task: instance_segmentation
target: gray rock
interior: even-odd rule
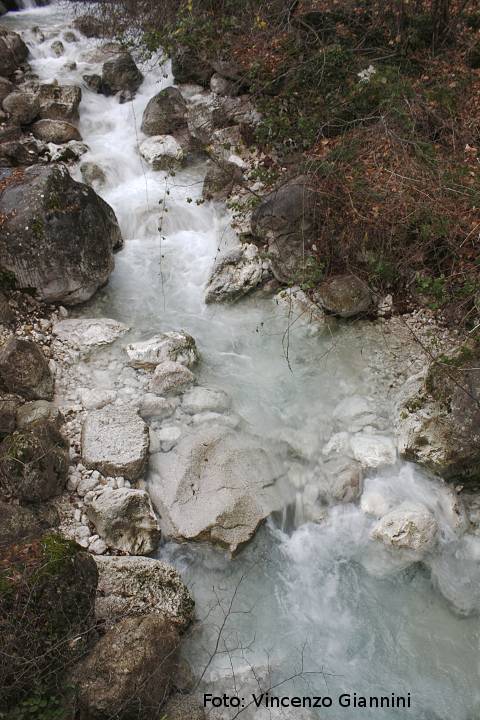
[[[160,515],[162,528],[166,534],[180,540],[207,540],[225,547],[234,552],[251,539],[260,523],[275,509],[279,508],[283,502],[277,492],[276,482],[282,475],[280,459],[275,453],[268,455],[260,440],[249,435],[216,426],[200,426],[196,431],[184,436],[172,451],[152,456],[152,478],[149,484],[150,495]]]
[[[184,695],[177,693],[170,698],[164,709],[165,717],[169,720],[205,720],[206,717],[204,709],[196,699],[189,695]]]
[[[170,331],[155,336],[145,341],[128,344],[125,349],[129,359],[129,364],[135,367],[154,367],[160,363],[170,361],[182,364],[191,367],[198,361],[199,357],[194,338],[184,332]]]
[[[156,366],[155,370],[149,385],[149,389],[154,393],[161,395],[168,395],[181,393],[194,382],[195,376],[186,366],[180,363],[171,361],[164,361]]]
[[[209,86],[210,79],[214,71],[209,61],[203,57],[198,53],[193,51],[189,48],[177,46],[172,58],[172,70],[176,83],[180,84],[187,83],[194,83],[205,87]]]
[[[27,46],[18,34],[2,26],[0,28],[0,75],[8,78],[14,75],[15,71],[24,63],[28,56],[29,52]]]
[[[160,529],[148,495],[144,490],[125,488],[112,489],[109,485],[87,493],[84,498],[85,512],[99,534],[109,547],[134,555],[147,555],[153,552],[156,548],[160,539]]]
[[[11,81],[4,77],[0,77],[0,104],[2,104],[4,99],[11,93],[15,90],[15,87]]]
[[[68,444],[55,425],[48,421],[40,421],[26,429],[17,431],[6,437],[0,445],[0,492],[3,496],[17,498],[23,502],[41,502],[59,494],[64,490],[66,482],[69,463]]]
[[[178,406],[180,402],[178,398],[164,398],[152,393],[146,393],[142,398],[139,412],[141,416],[146,418],[155,417],[162,419],[170,417]]]
[[[17,423],[17,409],[20,403],[20,399],[14,395],[6,395],[1,397],[0,398],[0,437],[2,437],[9,434],[15,430]]]
[[[203,387],[195,387],[185,393],[182,402],[182,411],[192,414],[203,412],[223,412],[228,411],[231,405],[231,400],[227,394],[221,390]]]
[[[75,85],[60,85],[56,83],[40,84],[37,95],[40,107],[39,114],[39,118],[44,119],[61,120],[70,122],[79,120],[79,107],[81,100],[81,88]]]
[[[72,161],[76,162],[80,157],[88,151],[88,146],[83,142],[72,140],[67,143],[59,145],[52,143],[48,143],[47,147],[48,149],[45,155],[49,157],[51,162],[68,162]]]
[[[28,125],[39,115],[40,107],[37,96],[32,93],[22,92],[12,92],[4,98],[2,105],[4,110],[8,114],[12,121],[21,125]]]
[[[99,470],[104,476],[122,476],[129,480],[136,480],[142,476],[146,468],[148,458],[149,440],[148,427],[135,411],[125,408],[108,406],[105,408],[89,412],[84,422],[82,430],[82,455],[84,464],[88,467]]]
[[[63,37],[66,42],[71,43],[78,42],[78,38],[74,32],[70,31],[66,31],[65,33],[64,31]]]
[[[37,507],[25,507],[17,504],[0,501],[0,544],[15,542],[40,536],[47,529],[57,526],[59,522],[58,514],[54,508],[47,505],[41,505]]]
[[[68,318],[54,323],[53,328],[53,334],[61,341],[80,348],[85,349],[107,345],[112,343],[128,331],[129,327],[118,321],[107,318],[84,318],[78,319]]]
[[[39,156],[42,149],[42,144],[37,140],[31,136],[27,136],[17,140],[13,140],[4,142],[0,142],[0,165],[4,167],[12,167],[27,166],[35,164],[39,161]]]
[[[137,67],[130,53],[126,52],[122,53],[108,60],[103,64],[102,73],[102,92],[106,95],[114,94],[121,91],[129,91],[133,93],[138,89],[143,81],[143,76]]]
[[[10,306],[8,301],[4,294],[0,290],[0,324],[9,324],[14,321],[15,315],[13,311]]]
[[[187,121],[189,132],[194,138],[204,145],[209,143],[214,130],[224,127],[228,124],[221,100],[214,95],[209,93],[196,96],[192,99],[188,105],[187,116]]]
[[[318,288],[318,296],[321,304],[325,311],[343,318],[348,318],[364,314],[372,309],[373,301],[372,293],[366,284],[356,276],[347,274],[333,277],[321,283]]]
[[[246,244],[218,257],[215,263],[207,285],[205,299],[205,303],[222,302],[235,302],[260,285],[269,275],[269,263],[262,260],[255,245],[251,244]]]
[[[73,682],[76,686],[79,711],[82,719],[108,720],[113,717],[138,718],[145,720],[158,720],[161,709],[169,695],[175,670],[176,657],[179,640],[177,634],[167,622],[157,615],[151,614],[146,616],[125,618],[108,631],[97,643],[90,654],[74,670]]]
[[[311,189],[306,178],[298,177],[266,195],[252,213],[251,226],[253,236],[267,248],[271,261],[273,274],[281,283],[297,279],[301,276],[306,266],[305,264],[317,235],[318,223],[317,197],[315,192]]]
[[[98,38],[103,37],[104,33],[104,25],[102,21],[94,16],[89,14],[86,14],[74,19],[72,25],[75,28],[85,36],[89,38],[93,37]]]
[[[186,629],[193,619],[194,603],[192,597],[175,569],[162,561],[143,557],[119,557],[105,556],[96,559],[99,577],[95,607],[96,617],[111,622],[127,616],[135,616],[153,613],[160,615],[182,631]]]
[[[101,186],[106,182],[106,177],[105,173],[101,167],[95,163],[91,161],[86,161],[81,164],[80,169],[83,181],[87,184],[92,186],[96,183]]]
[[[209,200],[224,200],[230,195],[237,184],[242,182],[243,177],[243,173],[241,169],[236,163],[227,161],[220,163],[210,162],[204,180],[202,192],[202,198]]]
[[[44,400],[36,400],[24,404],[19,407],[16,412],[16,423],[18,428],[22,429],[40,420],[46,420],[50,421],[59,429],[64,422],[64,418],[58,407],[51,402]]]
[[[21,177],[8,185],[0,195],[0,212],[5,218],[0,239],[0,252],[3,267],[14,273],[19,287],[35,288],[40,299],[49,302],[61,302],[65,304],[75,304],[88,300],[98,288],[106,283],[114,265],[113,252],[121,246],[122,242],[120,231],[113,210],[90,188],[73,180],[66,169],[61,166],[36,166],[27,168]]]
[[[212,92],[219,95],[228,96],[234,96],[238,94],[238,83],[235,82],[224,77],[218,73],[214,73],[210,80],[210,88]]]
[[[173,135],[177,131],[186,128],[187,124],[187,107],[184,99],[178,88],[172,87],[168,87],[151,98],[148,103],[143,114],[141,129],[146,135]]]
[[[97,74],[84,74],[82,77],[87,87],[92,91],[98,94],[102,93],[102,78]]]
[[[82,138],[77,128],[70,123],[63,120],[42,119],[34,123],[31,128],[31,132],[36,138],[45,142],[59,144],[67,143],[73,140],[81,141]]]
[[[398,403],[397,428],[399,451],[405,458],[419,463],[447,480],[477,484],[480,479],[480,375],[478,369],[480,358],[475,351],[470,358],[457,362],[432,364],[429,368],[424,381],[419,378],[417,382],[408,383],[402,390],[402,396]]]
[[[423,554],[432,549],[436,541],[438,529],[437,523],[434,517],[425,506],[415,503],[404,502],[381,518],[372,531],[372,537],[383,542],[388,547],[413,551],[419,554]]]
[[[274,296],[273,300],[284,312],[288,319],[290,325],[294,326],[303,325],[314,331],[323,331],[326,327],[326,321],[324,312],[299,286],[283,289]]]
[[[49,399],[53,398],[54,381],[46,359],[39,347],[33,342],[19,339],[13,336],[0,347],[0,378],[9,392],[18,394],[27,399]]]
[[[59,57],[63,55],[65,50],[63,43],[59,40],[55,40],[51,45],[51,49],[56,56]]]

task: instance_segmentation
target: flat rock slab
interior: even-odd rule
[[[274,450],[270,453],[265,450],[260,439],[245,433],[236,432],[217,426],[199,428],[183,438],[171,452],[152,455],[153,479],[149,486],[151,498],[159,513],[166,534],[181,540],[207,540],[221,545],[234,552],[251,538],[262,521],[273,511],[283,505],[277,483],[283,473],[281,462]]]
[[[160,560],[143,557],[102,556],[96,558],[99,578],[95,608],[97,618],[113,621],[132,615],[142,615],[153,612],[166,618],[183,631],[193,619],[194,601],[175,568]]]
[[[122,323],[112,319],[106,318],[94,318],[92,319],[65,319],[54,324],[53,328],[53,332],[60,340],[69,344],[81,347],[89,347],[106,345],[113,342],[119,337],[128,332],[129,327]]]
[[[105,408],[89,412],[85,420],[82,430],[82,452],[83,462],[87,467],[97,469],[103,474],[109,476],[122,476],[129,480],[135,480],[141,477],[146,469],[149,446],[149,438],[148,427],[135,411],[125,408],[109,406]]]

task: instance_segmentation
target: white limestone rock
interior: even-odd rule
[[[159,560],[143,557],[104,556],[95,558],[99,575],[95,608],[96,618],[112,622],[127,616],[138,616],[153,612],[163,617],[181,630],[185,629],[193,618],[194,603],[189,591],[182,581],[177,571],[171,566]]]
[[[218,258],[215,263],[207,285],[205,299],[205,303],[224,302],[233,302],[239,299],[261,284],[269,275],[269,262],[261,259],[257,247],[253,244],[245,244],[226,253]]]
[[[146,393],[142,398],[139,410],[140,416],[147,418],[155,417],[159,419],[164,419],[171,416],[178,406],[180,402],[179,398],[174,397],[166,398],[161,397],[153,393]]]
[[[260,523],[274,510],[284,505],[277,487],[284,472],[278,452],[267,453],[264,442],[250,435],[216,426],[202,425],[183,437],[170,453],[159,453],[152,457],[152,479],[149,484],[151,498],[161,517],[162,528],[166,534],[180,540],[207,540],[227,548],[233,553],[251,539]]]
[[[143,368],[151,368],[166,361],[172,361],[186,366],[191,367],[198,361],[199,355],[194,338],[184,332],[170,331],[155,336],[145,341],[128,344],[125,349],[129,359],[129,364],[134,367]]]
[[[422,555],[429,551],[434,546],[437,536],[438,526],[434,516],[426,507],[418,503],[405,502],[382,517],[372,530],[372,538],[383,542],[386,546],[397,549],[409,550]]]
[[[109,547],[135,555],[147,555],[154,551],[158,544],[160,537],[160,528],[148,495],[145,491],[123,487],[116,489],[107,486],[87,494],[84,499],[86,514],[95,527],[97,532]]]
[[[385,465],[395,464],[397,456],[395,444],[391,438],[381,435],[377,435],[365,433],[358,433],[352,437],[350,442],[354,458],[364,467],[368,468],[371,467],[376,468]]]
[[[125,324],[109,318],[99,318],[85,319],[65,319],[55,323],[53,327],[53,332],[61,341],[79,348],[88,348],[106,345],[113,342],[119,337],[125,334],[129,329]]]
[[[164,170],[173,169],[180,166],[186,157],[183,149],[179,142],[172,135],[154,135],[144,140],[140,145],[140,153],[145,160],[152,166],[154,170]]]
[[[104,476],[122,476],[129,480],[135,480],[141,477],[146,468],[148,456],[149,442],[148,427],[136,412],[129,409],[110,405],[105,408],[89,412],[83,424],[81,441],[83,462],[87,467],[98,469]]]
[[[81,403],[87,410],[100,409],[115,402],[117,396],[116,392],[109,390],[103,390],[99,388],[90,389],[86,388],[81,388],[79,391],[79,395]]]
[[[300,325],[306,326],[311,330],[318,332],[324,330],[326,326],[326,320],[324,311],[313,300],[312,301],[300,287],[296,286],[295,287],[283,289],[274,296],[273,300],[286,315],[290,326]]]

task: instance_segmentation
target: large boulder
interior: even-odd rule
[[[107,407],[102,409],[89,412],[84,422],[82,430],[82,455],[84,464],[90,468],[96,469],[106,476],[122,476],[129,480],[136,480],[142,476],[146,469],[148,457],[149,441],[148,427],[135,411],[125,408]]]
[[[179,363],[191,368],[199,359],[198,352],[194,338],[185,332],[169,331],[155,336],[147,340],[129,344],[125,347],[129,360],[129,364],[134,367],[143,368],[154,367],[160,363],[167,361]]]
[[[100,556],[96,558],[99,579],[95,609],[97,618],[112,622],[127,616],[135,616],[156,613],[181,630],[185,630],[193,619],[194,601],[175,568],[159,560],[143,557]]]
[[[60,494],[64,489],[66,484],[69,462],[68,443],[59,431],[55,424],[49,421],[41,420],[24,429],[16,431],[4,439],[0,445],[0,492],[3,496],[17,498],[23,502],[41,502]]]
[[[73,85],[60,85],[56,83],[42,84],[38,88],[39,116],[42,119],[48,119],[61,120],[70,122],[78,120],[79,116],[79,107],[82,95],[80,87]]]
[[[73,140],[79,141],[83,140],[77,128],[70,123],[63,120],[41,119],[34,123],[31,128],[32,134],[38,139],[48,143],[62,144],[67,143]]]
[[[151,459],[152,477],[149,486],[150,495],[160,515],[162,527],[166,534],[180,540],[207,540],[225,547],[233,553],[251,538],[262,521],[275,509],[282,505],[275,486],[283,471],[278,457],[268,453],[257,438],[217,426],[203,427],[184,436],[171,452],[154,454]]]
[[[5,97],[2,104],[3,110],[9,115],[10,120],[21,125],[29,125],[39,115],[40,105],[37,96],[32,93],[15,91]]]
[[[367,313],[372,307],[373,301],[373,297],[371,292],[367,285],[358,277],[350,274],[346,274],[329,278],[320,284],[318,288],[318,296],[321,304],[325,311],[343,318],[348,318]]]
[[[3,650],[0,665],[0,686],[2,690],[2,711],[7,712],[13,704],[26,697],[35,697],[39,687],[47,681],[50,687],[64,687],[64,673],[77,660],[85,654],[95,626],[94,607],[97,578],[96,564],[92,557],[73,542],[54,534],[49,533],[31,542],[18,544],[3,552],[0,561],[1,590],[0,595],[0,646]],[[32,716],[40,717],[35,709]]]
[[[187,83],[192,83],[200,85],[204,87],[208,87],[214,70],[210,62],[193,51],[189,48],[178,46],[172,58],[172,70],[176,83],[180,84]]]
[[[205,299],[205,303],[224,302],[234,302],[241,298],[260,285],[269,275],[269,263],[261,258],[257,247],[253,244],[247,244],[220,255],[216,260],[207,285]]]
[[[172,686],[179,638],[170,624],[156,614],[125,618],[113,627],[100,639],[91,652],[75,669],[74,679],[77,689],[79,720],[109,720],[113,718],[157,720],[163,716],[161,709],[168,698]]]
[[[74,19],[72,25],[85,36],[89,38],[100,38],[105,34],[104,23],[98,18],[93,15],[85,14]]]
[[[19,287],[36,289],[39,298],[48,302],[61,302],[65,304],[75,304],[88,300],[98,288],[105,284],[114,266],[113,251],[121,247],[122,241],[120,230],[113,210],[90,188],[83,184],[75,182],[64,166],[33,166],[25,169],[24,173],[16,176],[0,190],[0,212],[3,218],[2,231],[0,239],[0,261],[3,268],[12,272],[15,276]]]
[[[480,359],[477,349],[471,352],[467,350],[464,356],[432,364],[424,378],[413,378],[402,390],[398,405],[397,428],[400,452],[405,458],[419,463],[447,480],[477,484],[480,480],[480,374],[478,370]]]
[[[52,399],[54,390],[54,380],[44,355],[40,349],[35,343],[12,336],[0,349],[0,380],[9,392],[18,394],[30,400],[43,399]]]
[[[173,170],[181,166],[185,158],[185,154],[183,149],[179,142],[172,136],[168,135],[157,135],[146,138],[140,145],[140,153],[145,160],[152,166],[154,170]]]
[[[418,503],[404,502],[381,518],[372,531],[372,537],[384,543],[387,547],[412,551],[421,555],[432,549],[437,538],[438,526],[434,516],[426,507]]]
[[[0,75],[10,78],[23,62],[27,59],[29,52],[27,46],[18,34],[0,25]]]
[[[171,135],[178,131],[186,128],[187,124],[187,107],[184,99],[178,88],[172,87],[168,87],[158,93],[150,99],[144,111],[141,128],[142,132],[149,136],[162,135]]]
[[[140,86],[143,81],[143,76],[129,52],[123,52],[118,55],[108,60],[103,64],[102,73],[102,92],[106,95],[110,95],[122,91],[126,91],[135,92]]]
[[[134,555],[147,555],[155,550],[160,539],[160,529],[148,495],[144,490],[125,488],[114,489],[108,486],[87,493],[84,498],[86,514],[95,527],[98,533],[109,547]]]
[[[317,196],[304,177],[298,177],[266,195],[255,209],[252,216],[251,227],[253,236],[267,248],[271,260],[273,273],[279,281],[286,282],[300,278],[306,266],[311,247],[315,240],[319,222],[317,204]]]

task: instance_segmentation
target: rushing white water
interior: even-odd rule
[[[204,681],[220,694],[225,690],[246,696],[257,688],[251,665],[266,688],[300,671],[303,656],[303,675],[275,690],[280,694],[310,694],[338,696],[342,692],[371,695],[412,694],[412,710],[376,710],[342,709],[273,711],[273,717],[346,719],[357,718],[436,720],[476,720],[480,717],[479,630],[477,617],[460,615],[480,609],[480,541],[452,520],[449,491],[440,482],[392,456],[390,465],[367,473],[362,504],[344,504],[321,509],[325,519],[315,524],[315,500],[321,486],[328,446],[337,448],[337,458],[350,458],[352,437],[380,438],[392,447],[392,372],[387,353],[403,350],[377,326],[364,323],[341,326],[324,335],[308,334],[297,323],[288,337],[288,364],[286,360],[286,318],[270,299],[254,297],[232,306],[206,306],[203,301],[205,282],[218,250],[234,241],[225,209],[209,204],[197,206],[205,170],[202,162],[179,173],[173,179],[142,164],[138,151],[142,112],[149,98],[172,81],[170,72],[152,62],[143,69],[146,77],[133,103],[122,104],[83,88],[79,129],[90,150],[82,159],[97,162],[106,172],[107,184],[99,191],[116,212],[126,241],[109,284],[78,314],[114,317],[133,327],[127,341],[171,329],[183,329],[195,336],[202,355],[199,382],[223,388],[233,398],[233,409],[251,430],[263,437],[288,440],[299,458],[289,471],[297,506],[261,528],[254,541],[233,560],[208,545],[166,543],[158,554],[177,566],[195,594],[199,621],[186,642],[185,651],[198,673],[207,665],[226,608],[236,589],[236,597],[215,657],[205,670]],[[90,56],[98,41],[65,42],[65,54],[58,59],[49,46],[69,26],[65,8],[52,6],[9,15],[1,21],[22,32],[32,51],[31,65],[41,80],[82,84],[81,75],[102,69]],[[362,510],[369,502],[382,503],[385,511],[405,500],[420,502],[434,514],[441,530],[438,546],[422,565],[385,548],[369,537],[375,519]],[[81,369],[94,385],[105,382],[118,386],[126,381],[126,375],[111,377],[91,364]],[[40,44],[30,29],[37,24],[47,36]],[[76,70],[65,68],[66,61],[76,61]],[[159,230],[162,204],[168,207]],[[267,717],[265,711],[256,711],[255,718]],[[119,350],[107,350],[116,359]],[[71,171],[80,180],[78,168]]]

